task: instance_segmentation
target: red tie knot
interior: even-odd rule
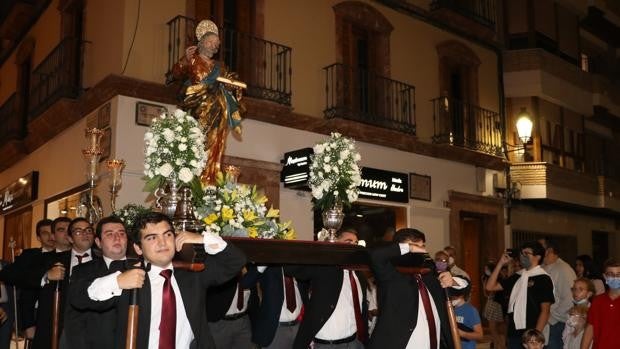
[[[166,279],[168,281],[169,281],[172,275],[172,270],[170,269],[165,269],[160,272],[160,275]]]

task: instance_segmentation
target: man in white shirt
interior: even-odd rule
[[[305,349],[313,341],[315,349],[324,348],[355,349],[362,348],[367,339],[367,321],[366,282],[364,278],[352,270],[348,270],[333,266],[309,266],[305,267],[285,267],[285,274],[303,281],[310,280],[311,296],[305,309],[305,313],[293,345],[294,349]],[[337,235],[337,242],[347,244],[357,244],[357,233],[352,229],[342,229]]]
[[[548,322],[550,326],[547,349],[562,349],[564,345],[562,337],[566,321],[568,320],[568,313],[573,304],[573,298],[571,289],[574,281],[577,277],[575,272],[571,266],[560,258],[558,245],[551,239],[546,238],[539,241],[545,249],[544,263],[543,268],[549,275],[552,280],[554,288],[554,297],[555,301],[550,308],[550,316]]]
[[[68,290],[69,304],[65,316],[65,332],[67,348],[109,349],[114,347],[116,313],[115,309],[107,309],[101,310],[88,308],[88,302],[84,300],[85,294],[84,290],[94,278],[107,275],[117,270],[122,270],[126,259],[127,237],[125,226],[122,220],[115,216],[103,217],[97,224],[95,242],[102,252],[102,258],[96,258],[89,262],[78,265],[73,269],[71,280]]]
[[[467,287],[468,280],[458,277],[454,277],[448,272],[441,273],[437,276],[434,272],[434,266],[426,251],[424,233],[416,229],[406,228],[396,231],[393,244],[376,248],[370,251],[372,269],[376,279],[379,295],[379,315],[368,348],[413,349],[436,349],[454,346],[448,319],[446,304],[446,294],[443,288],[452,287],[459,289]],[[400,273],[394,266],[395,259],[403,261],[421,268],[420,273],[412,274]],[[426,268],[428,272],[422,273]]]
[[[131,233],[135,250],[151,268],[146,272],[140,269],[132,269],[122,272],[117,272],[94,280],[86,290],[92,305],[102,308],[108,306],[117,308],[117,347],[123,347],[125,342],[130,294],[129,290],[138,289],[139,311],[137,342],[137,349],[214,348],[213,340],[208,327],[205,309],[206,297],[206,289],[210,286],[224,283],[237,275],[246,260],[242,252],[216,235],[207,232],[202,235],[186,232],[182,232],[175,236],[170,219],[165,215],[155,212],[150,212],[137,218]],[[184,243],[202,243],[207,253],[205,260],[205,269],[201,272],[193,272],[173,267],[172,261],[175,251],[179,251]]]

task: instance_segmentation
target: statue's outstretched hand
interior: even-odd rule
[[[190,62],[192,57],[196,51],[197,50],[197,46],[189,46],[188,48],[187,46],[185,53],[186,51],[186,58],[188,62]]]

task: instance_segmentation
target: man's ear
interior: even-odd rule
[[[135,243],[133,243],[133,246],[135,251],[138,255],[142,255],[143,254],[141,249],[139,245]]]
[[[95,240],[95,243],[99,249],[103,248],[101,246],[101,241],[99,237],[95,237],[94,242]]]
[[[71,242],[69,243],[74,244],[74,240],[73,240],[71,235],[67,234],[67,239]]]

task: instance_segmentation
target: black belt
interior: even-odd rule
[[[340,344],[349,343],[355,340],[357,335],[355,332],[354,334],[349,337],[336,340],[325,340],[317,338],[314,338],[314,342],[320,344]]]
[[[297,325],[299,322],[296,320],[292,320],[294,321],[283,322],[279,322],[279,325],[284,327],[288,327]]]
[[[223,320],[230,321],[239,319],[246,315],[246,312],[241,312],[243,313],[240,313],[229,315],[224,316]]]

